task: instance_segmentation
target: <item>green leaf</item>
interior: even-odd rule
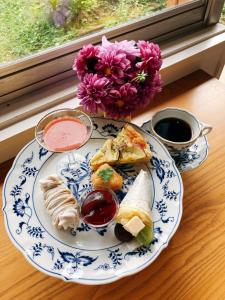
[[[110,179],[114,171],[112,170],[114,169],[109,168],[105,168],[107,169],[104,169],[98,172],[98,176],[100,176],[103,180],[104,182],[108,182]]]
[[[153,239],[153,229],[152,225],[151,227],[146,225],[138,234],[136,238],[136,239],[141,245],[148,246],[151,242]]]

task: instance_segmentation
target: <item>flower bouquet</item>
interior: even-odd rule
[[[156,44],[145,41],[139,41],[136,45],[135,41],[124,41],[112,43],[103,37],[101,46],[87,45],[82,48],[75,59],[73,67],[80,81],[78,88],[77,95],[81,101],[80,103],[87,112],[94,113],[101,111],[106,115],[113,118],[125,118],[136,110],[147,106],[156,93],[161,90],[161,83],[159,71],[162,64],[160,47]]]

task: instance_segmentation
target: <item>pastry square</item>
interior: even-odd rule
[[[107,139],[102,147],[97,152],[92,158],[90,161],[91,168],[94,170],[95,170],[100,166],[103,164],[107,163],[111,165],[115,164],[118,160],[119,156],[119,152],[118,149],[115,148],[113,144],[113,140],[111,139]]]
[[[124,127],[118,135],[113,141],[114,146],[119,150],[119,157],[118,162],[119,164],[134,163],[148,162],[151,159],[152,155],[149,146],[141,134],[134,129],[131,125],[128,124],[124,126]]]
[[[108,163],[109,165],[120,164],[136,163],[147,162],[151,159],[152,155],[149,146],[143,136],[129,124],[126,124],[123,128],[118,134],[116,138],[106,140],[103,146],[93,157],[90,162],[91,168],[95,170],[104,163]]]

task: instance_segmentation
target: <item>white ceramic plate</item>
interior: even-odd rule
[[[5,181],[3,191],[5,224],[10,238],[15,245],[23,254],[28,261],[39,270],[47,274],[64,280],[93,285],[109,283],[131,274],[137,273],[152,263],[166,246],[178,227],[182,213],[183,186],[181,176],[167,150],[156,138],[137,127],[149,142],[154,157],[149,164],[133,165],[125,165],[117,167],[124,179],[123,190],[117,194],[121,200],[138,173],[142,168],[148,171],[151,181],[153,204],[152,211],[154,223],[154,239],[149,247],[138,247],[134,242],[122,243],[115,238],[113,225],[106,229],[95,230],[81,223],[75,232],[58,231],[52,226],[50,218],[45,211],[43,197],[38,184],[39,179],[55,172],[56,164],[62,154],[53,154],[40,147],[36,141],[32,141],[20,151]],[[87,189],[91,189],[90,178],[91,173],[88,163],[90,158],[108,137],[114,136],[125,123],[102,118],[93,118],[94,126],[92,137],[88,143],[78,150],[78,153],[84,155],[84,159],[76,171],[64,170],[63,172],[69,186],[78,199],[81,193]]]

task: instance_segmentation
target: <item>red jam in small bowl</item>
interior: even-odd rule
[[[80,212],[82,220],[87,224],[93,227],[102,227],[106,226],[114,219],[116,215],[118,210],[119,204],[118,200],[114,192],[109,189],[98,188],[88,193],[82,197],[81,202]]]

